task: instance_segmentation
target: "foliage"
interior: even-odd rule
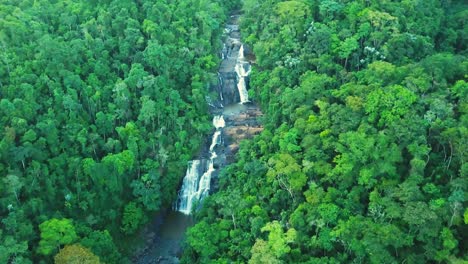
[[[52,261],[51,255],[61,246],[82,239],[82,244],[90,248],[105,261],[111,263],[123,262],[133,251],[125,246],[125,232],[133,233],[144,223],[143,219],[161,209],[169,207],[176,196],[186,162],[198,152],[203,137],[209,132],[211,124],[206,102],[209,86],[216,78],[215,69],[219,59],[216,55],[221,48],[221,37],[228,12],[240,2],[215,0],[142,1],[114,0],[104,1],[38,0],[0,1],[0,219],[0,263],[38,263]],[[78,233],[69,241],[59,229],[62,219],[72,219]]]
[[[466,15],[467,5],[457,1],[315,1],[245,0],[241,25],[242,38],[254,51],[256,58],[250,81],[252,98],[260,105],[265,114],[264,121],[265,130],[250,142],[241,144],[236,161],[221,173],[219,192],[205,200],[204,206],[197,214],[198,223],[189,230],[184,258],[184,263],[204,263],[207,255],[212,262],[248,263],[461,263],[468,260],[466,216],[467,212],[468,172],[466,147],[468,122],[466,77],[468,72],[466,37],[462,16]],[[235,221],[228,230],[229,236],[219,243],[208,238],[220,232],[219,225],[232,222],[235,215]],[[221,201],[233,201],[239,206],[233,207]],[[197,243],[209,239],[211,243]]]
[[[141,208],[136,205],[136,203],[132,202],[125,206],[122,222],[121,228],[124,233],[127,234],[133,234],[141,224],[145,222],[145,217]]]
[[[77,240],[77,235],[74,227],[70,219],[58,219],[54,218],[49,220],[48,220],[39,225],[39,227],[41,234],[41,239],[39,243],[38,252],[44,255],[49,255],[53,253],[57,250],[63,245],[67,245]]]
[[[122,257],[113,241],[112,237],[108,231],[104,230],[105,231],[94,231],[80,241],[80,244],[89,249],[98,256],[103,262],[108,263],[117,263],[122,260]]]

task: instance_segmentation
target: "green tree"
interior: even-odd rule
[[[306,175],[302,171],[301,167],[291,155],[287,154],[278,154],[270,159],[268,162],[270,168],[267,173],[267,178],[269,182],[277,181],[280,187],[285,189],[290,195],[293,200],[295,200],[295,193],[300,191],[305,186],[307,179]]]
[[[92,250],[103,262],[108,263],[116,263],[122,260],[123,258],[114,242],[112,237],[109,231],[105,230],[103,231],[94,231],[80,241],[83,246]]]
[[[269,247],[268,243],[261,239],[258,239],[253,246],[251,252],[252,256],[250,259],[248,263],[251,264],[278,264],[282,263],[275,255],[271,250],[270,245]]]
[[[133,191],[134,196],[138,197],[138,201],[139,201],[144,205],[147,210],[155,211],[159,209],[161,204],[161,194],[158,173],[154,170],[149,173],[144,175],[138,180],[134,180],[131,184]]]
[[[121,226],[122,231],[126,234],[131,234],[135,233],[140,226],[145,222],[146,222],[146,217],[143,212],[143,211],[136,203],[132,202],[130,202],[130,203],[126,205],[123,214]]]
[[[72,243],[78,239],[75,229],[71,220],[69,219],[58,219],[54,218],[44,222],[39,225],[39,227],[41,234],[41,239],[37,250],[39,254],[46,255],[50,255],[59,250],[62,245],[67,245]]]

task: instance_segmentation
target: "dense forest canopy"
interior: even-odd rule
[[[243,40],[252,47],[256,57],[251,79],[250,97],[259,102],[266,115],[264,119],[265,131],[251,142],[241,145],[237,162],[228,167],[221,176],[220,191],[204,201],[204,207],[197,215],[198,223],[188,231],[187,246],[182,260],[186,263],[465,263],[468,259],[468,212],[467,208],[468,168],[468,139],[467,28],[468,6],[462,1],[426,1],[268,0],[244,0],[241,27]]]
[[[197,153],[205,135],[212,129],[207,103],[210,99],[209,85],[215,82],[224,25],[230,12],[242,8],[241,29],[243,40],[255,55],[248,96],[262,107],[265,130],[252,141],[242,143],[236,160],[220,174],[220,192],[207,198],[196,216],[197,224],[189,230],[182,262],[189,263],[465,263],[468,259],[468,151],[468,92],[467,27],[468,7],[463,1],[409,0],[396,1],[382,0],[251,0],[237,1],[209,0],[74,0],[0,0],[0,263],[129,263],[132,252],[129,240],[148,220],[152,213],[170,206],[175,199],[187,162]]]
[[[224,21],[235,3],[218,0],[163,0],[153,1],[107,0],[79,1],[59,0],[0,0],[0,263],[51,263],[55,255],[66,245],[55,258],[56,263],[66,263],[75,257],[75,261],[86,259],[95,264],[96,256],[104,263],[124,263],[128,261],[125,240],[145,223],[149,214],[170,205],[174,200],[187,161],[197,152],[203,137],[211,128],[206,99],[210,82],[215,79]]]

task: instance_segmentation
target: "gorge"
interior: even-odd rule
[[[178,198],[171,210],[160,216],[143,231],[147,245],[137,253],[136,262],[141,264],[152,263],[177,263],[186,229],[193,224],[192,212],[200,206],[204,198],[216,189],[219,172],[224,166],[233,161],[241,140],[250,138],[262,131],[262,127],[258,119],[263,115],[257,105],[249,100],[248,93],[248,82],[253,55],[245,49],[240,40],[239,23],[239,14],[232,14],[225,28],[225,34],[223,48],[220,55],[222,60],[218,73],[218,84],[211,87],[213,94],[219,94],[218,98],[210,100],[210,111],[213,116],[212,122],[214,131],[205,144],[197,158],[188,162],[186,173],[179,191]]]

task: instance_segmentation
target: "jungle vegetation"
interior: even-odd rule
[[[221,177],[220,191],[204,201],[204,208],[196,214],[198,223],[189,230],[184,258],[185,263],[464,263],[468,260],[468,212],[467,208],[468,168],[468,139],[467,28],[468,6],[462,1],[418,1],[276,0],[244,0],[241,27],[243,41],[253,48],[256,59],[251,78],[250,97],[259,103],[264,113],[264,131],[252,141],[241,145],[236,162],[225,169]]]
[[[0,0],[0,263],[52,263],[55,255],[55,263],[97,263],[125,263],[131,255],[126,240],[144,224],[152,213],[171,205],[175,198],[186,164],[198,150],[205,135],[212,128],[206,102],[210,82],[215,79],[222,34],[227,16],[235,3],[218,0],[160,0],[156,1],[106,0]]]

